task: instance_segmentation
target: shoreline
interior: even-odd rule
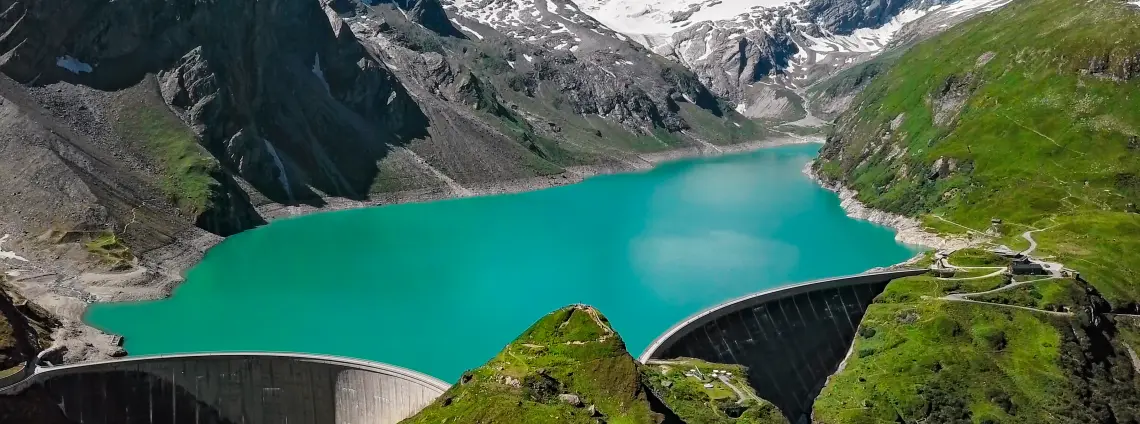
[[[956,250],[977,245],[976,241],[954,237],[945,237],[926,231],[920,222],[913,218],[885,211],[872,208],[857,199],[858,192],[839,183],[828,183],[815,173],[812,166],[814,161],[808,163],[802,171],[810,179],[822,187],[837,194],[840,200],[840,205],[849,217],[862,220],[893,229],[896,233],[895,240],[901,243],[925,247],[935,250]],[[922,254],[915,257],[893,266],[905,265],[912,262]]]
[[[114,336],[90,324],[85,319],[90,306],[94,304],[159,300],[169,298],[186,280],[186,273],[209,254],[210,250],[226,239],[197,228],[191,228],[178,236],[173,243],[147,253],[131,271],[120,273],[99,273],[83,271],[64,277],[62,269],[51,275],[63,277],[50,284],[33,279],[15,284],[20,295],[46,307],[59,317],[62,325],[53,332],[53,349],[66,348],[65,363],[80,363],[111,358],[121,354],[122,348],[114,344]],[[646,154],[631,154],[622,160],[619,166],[586,166],[568,167],[564,173],[548,176],[492,182],[470,187],[461,187],[461,192],[447,188],[439,191],[425,190],[384,194],[367,201],[357,201],[341,198],[326,198],[324,207],[265,204],[255,208],[269,222],[316,213],[409,203],[429,202],[456,198],[520,193],[578,183],[594,176],[647,171],[663,163],[685,159],[751,152],[766,148],[798,144],[824,143],[821,138],[783,135],[778,137],[724,146],[700,145]],[[55,286],[67,286],[76,281],[84,282],[87,299],[56,293],[51,288]]]
[[[579,183],[595,176],[645,172],[665,163],[685,159],[714,157],[752,152],[767,148],[803,144],[824,144],[824,139],[801,136],[783,135],[778,137],[723,146],[711,145],[699,145],[651,153],[632,154],[619,165],[586,165],[566,167],[564,173],[484,183],[463,187],[461,192],[445,187],[443,191],[427,189],[379,194],[376,198],[360,201],[336,197],[325,198],[326,204],[320,207],[305,205],[292,206],[273,203],[261,205],[254,208],[269,222],[285,218],[298,217],[315,213],[412,203],[419,203],[461,198],[523,193]]]
[[[777,137],[727,146],[701,145],[647,154],[631,154],[615,166],[600,165],[568,167],[564,173],[547,176],[501,181],[468,187],[459,187],[462,191],[452,189],[389,193],[367,201],[356,201],[340,198],[329,198],[324,207],[271,205],[258,206],[257,210],[268,222],[316,213],[378,206],[435,201],[456,198],[521,193],[578,183],[595,176],[648,171],[664,163],[693,158],[711,158],[726,155],[752,152],[767,148],[803,144],[823,144],[823,138],[785,135]],[[111,278],[107,281],[91,281],[92,277],[107,277],[114,274],[99,274],[83,273],[74,278],[88,282],[87,291],[95,296],[94,301],[84,305],[77,320],[67,323],[55,333],[67,339],[55,342],[71,348],[87,345],[68,356],[79,362],[91,361],[120,350],[118,346],[111,345],[112,337],[86,322],[85,317],[90,304],[168,299],[185,280],[185,273],[204,258],[210,250],[225,239],[199,231],[188,231],[176,243],[152,253],[162,253],[148,257],[134,270],[123,274],[141,278]],[[840,186],[827,184],[812,173],[810,161],[803,171],[807,176],[822,187],[838,194],[848,217],[869,221],[896,230],[896,239],[904,243],[934,248],[962,245],[966,240],[949,240],[924,232],[917,220],[869,208],[857,200],[855,191]]]

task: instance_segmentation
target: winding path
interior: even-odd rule
[[[764,403],[764,401],[758,397],[742,390],[732,383],[730,381],[728,377],[722,375],[717,377],[720,381],[729,387],[730,389],[734,391],[738,398],[737,404],[743,404],[747,399],[752,399],[759,403]]]
[[[991,294],[1011,290],[1015,288],[1034,283],[1062,278],[1063,264],[1035,259],[1029,256],[1037,249],[1038,243],[1032,238],[1032,233],[1048,230],[1060,224],[1056,224],[1048,227],[1026,231],[1020,235],[1029,242],[1029,247],[1019,253],[1027,257],[1033,263],[1040,264],[1050,273],[1049,277],[1017,282],[993,289],[980,292],[950,294],[936,298],[941,300],[963,302],[1013,308],[1059,316],[1073,317],[1072,312],[1058,312],[1023,306],[981,301],[970,299],[970,297]],[[946,268],[961,270],[995,269],[995,272],[981,276],[958,278],[936,278],[939,280],[950,281],[978,280],[999,275],[1004,271],[1005,267],[964,267],[954,265],[948,262],[948,257],[941,257],[935,262]],[[938,219],[976,233],[976,230],[970,228],[945,219],[937,215],[933,215]]]
[[[1057,279],[1054,277],[1046,277],[1037,279],[1017,282],[997,288],[980,292],[962,293],[950,294],[943,297],[946,298],[956,298],[963,299],[971,297],[996,293],[1010,290],[1021,286],[1038,282]]]
[[[947,301],[960,302],[984,305],[1018,309],[1033,312],[1043,313],[1055,316],[1068,317],[1072,317],[1074,313],[1068,312],[1063,312],[1051,311],[1029,307],[981,301],[957,297],[951,297],[951,295],[935,298],[937,299]],[[926,296],[922,297],[929,299],[930,297]]]

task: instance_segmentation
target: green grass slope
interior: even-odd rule
[[[843,370],[834,376],[814,404],[814,421],[821,423],[1084,423],[1135,422],[1140,419],[1136,391],[1138,383],[1125,350],[1109,344],[1095,328],[1086,328],[1069,318],[1013,308],[942,300],[930,296],[940,295],[929,277],[912,277],[892,282],[887,291],[872,304],[862,322],[851,356]]]
[[[438,400],[405,423],[597,423],[599,418],[608,423],[660,423],[665,417],[652,409],[635,360],[629,355],[621,338],[611,330],[606,319],[594,309],[587,306],[570,306],[554,312],[542,318],[485,365],[467,373]]]
[[[1140,9],[1119,0],[1016,0],[1005,7],[972,20],[909,49],[892,68],[876,77],[854,102],[853,109],[842,118],[816,169],[826,179],[839,180],[859,191],[861,200],[874,207],[911,215],[935,213],[972,228],[986,228],[991,217],[1002,217],[1009,238],[1031,229],[1049,229],[1036,234],[1041,251],[1078,270],[1117,308],[1133,310],[1140,293],[1140,219],[1133,206],[1140,202],[1140,48]]]
[[[591,306],[572,305],[547,314],[484,365],[465,373],[457,383],[432,404],[402,424],[456,423],[473,424],[609,423],[616,424],[787,424],[786,419],[774,405],[756,396],[746,379],[746,371],[742,366],[710,363],[688,358],[642,365],[629,354],[620,336],[611,329],[607,319]],[[714,370],[732,372],[722,379],[714,374]],[[688,375],[691,369],[700,369],[700,374]]]
[[[814,420],[823,423],[933,422],[944,423],[1119,423],[1140,421],[1140,385],[1125,341],[1131,333],[1107,312],[1132,312],[1140,299],[1140,223],[1135,206],[1140,199],[1140,8],[1115,0],[1015,0],[1009,5],[971,20],[910,48],[860,92],[821,152],[815,170],[823,179],[857,189],[860,200],[873,207],[920,218],[930,231],[962,234],[966,228],[986,229],[994,216],[1005,220],[996,241],[1020,250],[1030,247],[1020,234],[1031,230],[1039,246],[1033,255],[1062,263],[1080,272],[1084,280],[1060,279],[1034,281],[962,300],[949,295],[996,290],[1011,282],[999,276],[955,281],[922,276],[893,281],[869,308],[846,366],[831,379],[814,405]],[[949,262],[961,266],[1002,266],[1003,260],[976,248],[953,253]],[[955,277],[970,277],[985,271],[971,271]]]

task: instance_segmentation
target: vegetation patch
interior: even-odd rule
[[[130,249],[115,233],[109,231],[99,232],[96,237],[84,243],[86,250],[97,259],[100,264],[106,265],[114,269],[128,268],[134,259]]]
[[[693,127],[692,131],[698,137],[710,143],[718,145],[728,145],[751,141],[761,140],[773,134],[755,121],[748,119],[737,113],[725,104],[721,104],[721,109],[725,111],[723,117],[716,116],[708,111],[690,103],[679,103],[681,110],[681,116]]]
[[[958,266],[969,267],[1004,267],[1008,265],[1010,261],[1004,257],[982,248],[967,248],[954,251],[947,258],[951,264]]]
[[[913,302],[929,298],[936,298],[951,294],[976,293],[995,289],[1008,284],[1007,280],[1001,275],[978,279],[963,280],[943,279],[928,275],[915,276],[897,279],[891,282],[879,296],[875,298],[875,303],[904,303]]]
[[[973,299],[986,302],[1021,306],[1044,310],[1061,312],[1070,311],[1077,305],[1087,305],[1085,290],[1078,282],[1068,279],[1051,279],[1042,281],[1032,282],[1004,291],[975,297]]]
[[[900,303],[879,302],[871,305],[861,325],[875,330],[870,337],[856,337],[854,349],[858,354],[849,358],[845,368],[833,377],[814,405],[814,420],[823,423],[933,422],[944,423],[1013,422],[1088,423],[1093,413],[1080,392],[1088,382],[1064,368],[1063,363],[1081,360],[1078,344],[1067,320],[1035,312],[933,299],[923,299]]]
[[[140,145],[156,162],[162,176],[159,187],[172,203],[191,216],[199,216],[210,208],[211,197],[220,185],[213,175],[221,170],[217,162],[200,146],[194,134],[158,100],[152,101],[140,100],[129,102],[122,107],[114,124],[116,132]]]
[[[1118,310],[1136,312],[1140,291],[1140,216],[1133,211],[1139,200],[1135,175],[1140,175],[1140,79],[1132,63],[1140,52],[1140,16],[1133,7],[1121,1],[1023,0],[978,17],[906,50],[891,67],[879,72],[853,104],[862,105],[842,117],[834,139],[843,149],[826,149],[820,168],[824,175],[835,175],[858,191],[860,200],[873,207],[914,216],[933,214],[978,230],[986,230],[992,217],[1002,218],[1005,223],[1001,239],[1019,239],[1022,232],[1036,228],[1037,256],[1049,255],[1077,270]],[[967,230],[928,216],[922,220],[927,229],[946,234],[963,234]],[[1028,248],[1028,243],[1015,240],[1017,248]]]
[[[404,422],[409,423],[596,423],[599,418],[612,423],[656,423],[662,416],[651,409],[636,361],[629,355],[621,338],[609,328],[608,321],[594,309],[586,306],[571,306],[554,312],[541,319],[484,366],[468,372],[452,388],[426,409]]]
[[[678,358],[670,361],[656,361],[642,368],[642,376],[652,391],[674,412],[687,423],[716,424],[772,424],[789,422],[776,406],[758,397],[748,383],[746,368],[738,365],[712,363],[692,358]],[[746,396],[742,399],[735,391],[741,390]]]

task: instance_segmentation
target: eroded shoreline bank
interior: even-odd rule
[[[896,233],[895,239],[902,243],[921,246],[937,250],[955,250],[973,246],[976,242],[962,238],[948,238],[926,231],[919,221],[913,218],[872,208],[858,200],[858,192],[839,183],[828,183],[813,171],[813,162],[808,163],[802,171],[810,179],[822,187],[837,194],[840,200],[840,205],[851,218],[867,221],[893,229]]]
[[[816,137],[783,136],[775,138],[723,146],[709,145],[700,145],[654,153],[632,154],[618,165],[590,165],[567,167],[562,174],[493,182],[465,187],[462,192],[453,189],[409,191],[383,194],[374,199],[359,201],[342,198],[326,198],[327,205],[319,207],[305,205],[291,206],[275,204],[257,206],[258,213],[268,221],[316,213],[379,206],[436,201],[457,198],[520,193],[579,183],[595,176],[647,171],[661,164],[677,160],[752,152],[762,149],[795,144],[822,144],[824,139]]]

